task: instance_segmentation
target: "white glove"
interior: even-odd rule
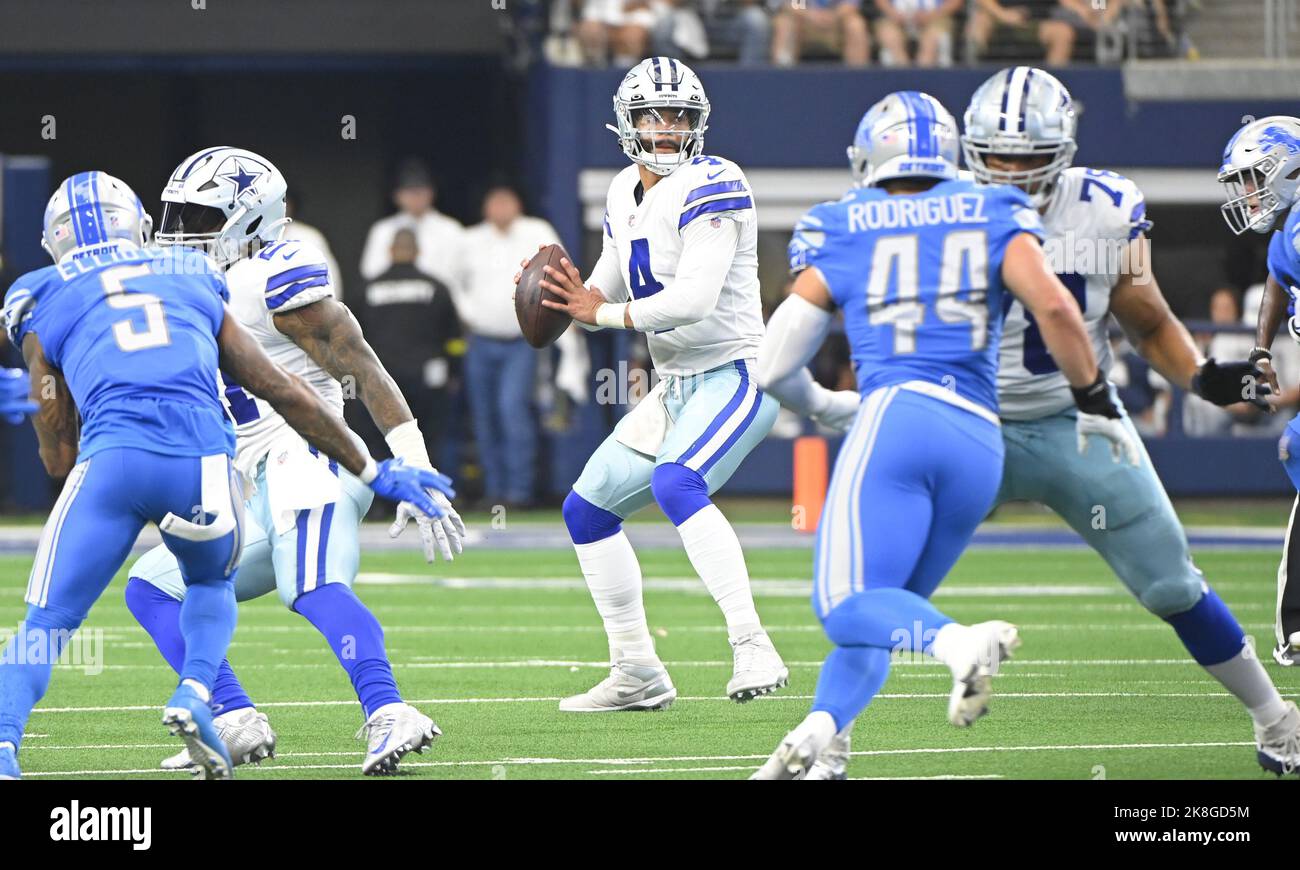
[[[1080,412],[1077,416],[1076,428],[1078,452],[1082,455],[1087,452],[1087,435],[1099,435],[1110,442],[1112,457],[1115,462],[1126,461],[1135,467],[1141,464],[1141,451],[1136,439],[1124,425],[1122,419]]]
[[[589,383],[590,365],[585,342],[574,330],[568,330],[557,340],[556,345],[559,350],[559,359],[556,367],[555,378],[556,387],[568,396],[574,404],[581,405],[587,403],[591,388]]]
[[[442,493],[429,489],[428,494],[443,513],[442,517],[434,519],[427,517],[412,503],[405,501],[399,503],[395,520],[389,530],[390,538],[396,538],[403,532],[412,518],[416,520],[421,539],[426,562],[435,563],[437,554],[441,552],[444,560],[449,562],[463,551],[464,523],[449,501]]]
[[[856,418],[860,405],[861,395],[854,390],[829,391],[829,400],[827,405],[817,412],[810,415],[812,420],[822,426],[837,432],[845,432],[850,428]]]

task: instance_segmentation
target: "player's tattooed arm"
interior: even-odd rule
[[[383,434],[414,419],[408,404],[397,385],[366,340],[356,319],[348,308],[334,299],[323,299],[290,311],[274,314],[273,321],[277,329],[296,343],[319,365],[334,378],[344,383],[355,383],[357,395]]]
[[[62,373],[47,360],[37,334],[29,333],[23,340],[22,350],[30,375],[32,400],[40,408],[31,418],[38,437],[40,458],[48,474],[55,478],[66,477],[75,465],[78,451],[79,433],[79,414]]]
[[[369,459],[345,424],[303,379],[286,371],[271,361],[259,344],[227,310],[218,338],[220,367],[245,389],[265,400],[307,441],[337,461],[354,474],[361,475],[366,469]]]

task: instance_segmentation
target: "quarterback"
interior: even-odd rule
[[[276,590],[282,602],[314,625],[327,640],[351,680],[364,712],[368,749],[361,769],[367,774],[392,772],[405,752],[424,750],[440,732],[430,718],[401,700],[378,621],[352,590],[359,563],[359,528],[373,498],[357,479],[287,427],[274,410],[222,373],[223,403],[237,433],[235,466],[248,485],[249,530],[240,560],[236,596],[243,601]],[[341,418],[344,381],[352,383],[395,456],[409,466],[431,469],[423,438],[404,398],[369,346],[348,309],[335,300],[324,256],[304,242],[279,240],[285,224],[286,179],[267,159],[248,151],[220,146],[198,152],[179,164],[165,187],[159,244],[201,247],[225,268],[231,311],[279,365],[305,379]],[[170,664],[176,665],[185,651],[176,625],[185,590],[176,560],[165,548],[154,548],[131,567],[126,592],[128,606]],[[228,662],[223,662],[213,692],[218,727],[236,765],[273,755],[276,736],[240,684]],[[447,560],[460,551],[464,524],[443,496],[432,495],[446,515],[433,520],[415,516],[408,502],[400,503],[392,535],[416,517],[430,562],[436,543]],[[165,769],[187,765],[184,756],[165,760]]]
[[[753,601],[744,556],[734,530],[710,498],[772,427],[779,407],[753,381],[753,362],[763,330],[757,269],[757,230],[753,198],[745,173],[733,162],[702,153],[710,106],[697,75],[673,57],[653,57],[630,70],[613,96],[617,126],[610,126],[632,164],[617,175],[609,188],[601,254],[586,285],[568,260],[542,284],[564,300],[544,302],[589,327],[644,331],[659,381],[593,454],[563,505],[563,515],[585,577],[609,638],[611,675],[589,691],[561,701],[561,710],[577,712],[661,709],[675,700],[676,690],[656,651],[645,621],[640,566],[621,525],[627,516],[655,501],[678,530],[689,559],[725,615],[735,668],[725,691],[739,703],[784,686],[789,673],[761,625]]]

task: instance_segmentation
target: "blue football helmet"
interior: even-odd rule
[[[1225,220],[1235,234],[1243,234],[1248,228],[1264,234],[1270,230],[1278,213],[1291,207],[1300,192],[1300,119],[1286,116],[1270,116],[1252,122],[1241,128],[1232,138],[1225,149],[1218,180],[1226,188],[1227,201],[1220,207]]]
[[[124,182],[103,172],[89,171],[75,174],[64,180],[48,201],[44,216],[42,246],[56,263],[111,242],[124,241],[140,246],[148,245],[153,224],[140,199]]]
[[[955,119],[934,97],[918,91],[900,91],[889,94],[870,108],[859,122],[853,144],[847,149],[852,175],[859,186],[874,186],[891,179],[914,178],[955,179],[958,173],[958,129]]]

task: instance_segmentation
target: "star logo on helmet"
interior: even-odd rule
[[[236,172],[221,176],[221,177],[232,181],[236,186],[235,196],[237,197],[250,187],[260,177],[260,173],[254,173],[250,174],[237,160],[235,163]]]

